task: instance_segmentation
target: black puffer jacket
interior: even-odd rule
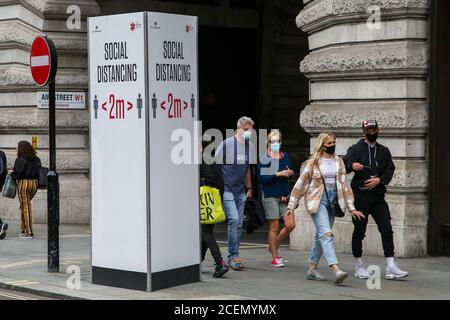
[[[38,179],[39,177],[39,173],[40,159],[36,156],[34,159],[30,160],[23,157],[20,157],[16,159],[14,166],[14,177],[16,180],[27,179]]]

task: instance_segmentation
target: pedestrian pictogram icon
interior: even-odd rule
[[[110,94],[107,99],[107,100],[101,103],[101,110],[107,113],[106,119],[111,120],[124,120],[126,117],[126,113],[132,112],[135,105],[138,111],[138,119],[142,119],[143,100],[140,92],[136,100],[136,104],[127,100],[119,98],[114,94]],[[97,94],[94,94],[93,106],[94,112],[94,119],[98,119],[98,112],[100,103],[98,99]]]
[[[56,74],[57,65],[56,54],[56,50],[54,45],[51,40],[44,36],[39,36],[35,38],[32,44],[30,52],[30,66],[31,72],[33,79],[38,86],[44,86],[48,83],[53,81]]]

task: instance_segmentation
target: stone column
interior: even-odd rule
[[[428,58],[428,30],[429,0],[304,0],[306,5],[296,18],[297,26],[308,33],[310,54],[301,62],[300,69],[310,80],[310,105],[300,114],[300,124],[311,136],[311,152],[318,134],[325,130],[335,132],[338,137],[337,153],[344,155],[348,147],[362,137],[361,123],[365,118],[378,120],[380,127],[380,143],[390,148],[397,169],[386,196],[391,212],[397,256],[406,257],[426,255],[428,210],[427,194],[428,178],[428,165],[426,157],[428,124],[428,93],[427,88]],[[296,213],[297,227],[291,238],[291,247],[300,250],[310,250],[314,228],[302,205]],[[338,220],[334,228],[337,252],[351,253],[351,236],[353,228],[351,216]],[[383,255],[381,239],[374,221],[370,217],[363,253],[371,255]],[[379,6],[381,15],[380,28],[371,30],[367,22],[374,12],[367,13],[370,5]]]
[[[29,51],[31,43],[36,36],[45,33],[54,41],[58,52],[58,74],[56,80],[56,91],[85,91],[87,96],[88,81],[87,70],[87,51],[86,16],[98,15],[99,11],[97,3],[93,0],[80,0],[76,1],[64,0],[0,0],[0,147],[7,153],[8,165],[12,167],[15,157],[17,143],[21,140],[31,141],[31,136],[38,135],[38,155],[43,161],[43,165],[48,166],[48,110],[37,110],[36,105],[36,93],[38,89],[33,83],[29,69]],[[90,184],[88,176],[90,163],[88,130],[89,122],[88,108],[84,110],[58,110],[56,114],[57,126],[57,169],[60,175],[60,211],[62,223],[90,223]],[[46,191],[39,191],[33,203],[33,219],[35,223],[45,223],[47,219]],[[12,200],[0,197],[0,217],[8,219],[21,219],[17,199]],[[67,8],[74,3],[81,9],[81,29],[69,29],[66,22],[71,13],[67,13]]]

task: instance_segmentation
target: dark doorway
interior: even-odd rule
[[[450,195],[450,153],[448,145],[448,132],[450,116],[450,1],[432,1],[431,20],[431,32],[430,36],[431,44],[430,93],[430,150],[429,154],[430,174],[429,198],[430,204],[430,216],[428,232],[428,250],[431,255],[445,255],[450,256],[450,205],[448,200]]]
[[[226,129],[235,129],[237,120],[243,115],[252,117],[255,122],[255,129],[280,129],[283,134],[283,148],[288,154],[297,172],[302,162],[309,156],[309,135],[300,128],[299,112],[309,104],[308,80],[299,72],[299,62],[309,53],[307,35],[301,32],[295,25],[295,19],[303,3],[293,0],[167,0],[163,1],[149,0],[97,0],[102,15],[107,15],[131,12],[149,11],[191,15],[199,17],[199,91],[200,117],[203,131],[212,128],[218,128],[224,135]]]
[[[238,118],[245,115],[255,119],[258,112],[257,108],[258,86],[258,54],[257,31],[248,29],[224,28],[201,26],[199,30],[199,69],[200,111],[200,116],[203,126],[203,130],[210,128],[218,128],[225,134],[225,129],[235,129]]]

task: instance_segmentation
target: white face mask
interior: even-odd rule
[[[242,137],[246,140],[250,140],[252,133],[249,129],[248,131],[244,131],[242,135]]]
[[[279,152],[281,148],[281,143],[271,143],[271,148],[272,152]]]

